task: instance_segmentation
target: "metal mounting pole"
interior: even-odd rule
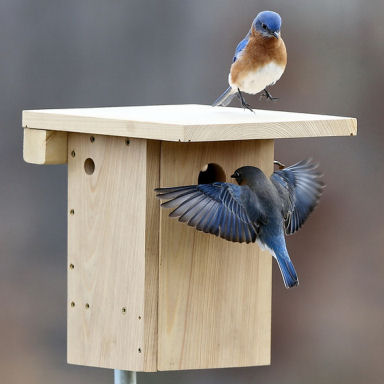
[[[114,384],[136,384],[136,372],[134,371],[127,371],[115,369],[114,372]]]

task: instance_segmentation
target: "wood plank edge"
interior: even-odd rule
[[[41,165],[44,164],[63,164],[67,163],[67,133],[65,132],[24,128],[23,143],[23,160],[28,163]]]

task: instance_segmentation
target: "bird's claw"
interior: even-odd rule
[[[260,95],[260,99],[264,98],[268,100],[275,101],[279,100],[279,98],[275,97],[273,97],[267,89],[264,89]]]
[[[282,163],[276,160],[274,161],[274,165],[277,165],[279,168],[281,170],[287,167]]]
[[[241,106],[245,109],[247,109],[252,112],[254,113],[254,112],[250,104],[246,103],[246,102],[239,88],[238,91],[237,95],[241,102]]]

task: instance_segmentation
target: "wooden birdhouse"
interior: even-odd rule
[[[349,118],[257,110],[252,113],[241,109],[191,105],[161,106],[23,111],[24,161],[37,164],[68,163],[68,362],[74,364],[138,371],[177,370],[266,365],[270,363],[271,329],[271,283],[272,257],[256,245],[236,244],[199,232],[168,217],[168,211],[161,209],[153,188],[220,181],[231,181],[230,176],[235,169],[244,165],[255,165],[268,174],[273,173],[274,139],[306,137],[356,135],[356,119]]]

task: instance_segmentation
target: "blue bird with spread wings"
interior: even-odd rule
[[[298,285],[298,279],[295,269],[287,251],[284,234],[292,234],[300,228],[317,205],[324,186],[316,164],[309,160],[305,160],[286,168],[275,171],[269,179],[258,167],[246,166],[237,169],[231,177],[237,181],[238,185],[230,183],[221,182],[166,188],[159,188],[155,190],[159,199],[168,200],[160,205],[165,208],[174,208],[169,217],[178,217],[180,222],[184,222],[200,231],[215,235],[232,242],[249,243],[258,242],[262,247],[266,247],[277,261],[286,287],[290,288]]]

